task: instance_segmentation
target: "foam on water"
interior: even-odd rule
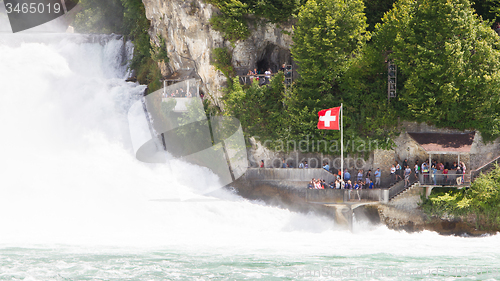
[[[283,255],[292,256],[316,255],[357,256],[380,254],[397,256],[410,254],[415,257],[444,256],[459,258],[466,254],[472,257],[489,256],[499,259],[496,249],[500,248],[499,236],[477,238],[445,237],[429,232],[411,234],[392,231],[384,227],[360,223],[355,226],[355,232],[351,233],[335,227],[331,219],[311,214],[299,214],[242,199],[227,191],[220,190],[215,197],[206,197],[196,202],[151,201],[161,199],[175,199],[202,186],[216,184],[217,177],[207,169],[175,160],[159,165],[141,163],[133,157],[126,116],[128,108],[144,90],[144,86],[125,82],[126,69],[121,62],[123,41],[114,37],[105,43],[86,43],[65,36],[41,43],[31,42],[15,44],[0,43],[0,146],[2,150],[0,166],[0,244],[4,247],[29,247],[65,245],[98,247],[124,246],[141,249],[163,247],[197,254],[215,251],[234,255],[249,253],[265,256]]]

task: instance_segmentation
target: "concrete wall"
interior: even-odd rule
[[[306,192],[306,201],[313,203],[345,203],[349,202],[354,203],[358,202],[361,200],[366,200],[387,203],[389,199],[389,193],[387,189],[372,189],[350,190],[346,190],[324,189],[325,190],[308,189]]]
[[[309,182],[312,178],[319,179],[323,179],[327,182],[335,181],[335,175],[332,174],[323,169],[319,168],[311,169],[274,168],[249,168],[241,178],[248,181],[275,181],[298,182],[302,183]],[[308,186],[303,186],[304,189]]]

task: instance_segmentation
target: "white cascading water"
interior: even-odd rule
[[[126,66],[122,65],[123,41],[115,36],[91,43],[80,35],[23,35],[30,40],[24,40],[21,35],[3,34],[0,40],[0,133],[0,247],[42,247],[57,248],[66,245],[78,247],[118,247],[174,249],[183,253],[222,253],[230,257],[247,253],[263,257],[317,255],[351,257],[354,261],[359,256],[383,253],[393,257],[409,255],[417,259],[429,258],[429,264],[443,255],[451,264],[467,255],[470,263],[479,264],[484,255],[498,262],[499,236],[477,238],[445,237],[432,232],[410,233],[391,231],[385,227],[358,223],[353,234],[335,227],[331,219],[311,214],[301,214],[245,200],[228,191],[220,191],[218,195],[193,202],[169,200],[157,201],[151,200],[179,198],[181,194],[217,182],[216,176],[205,168],[174,160],[166,164],[146,164],[136,160],[131,145],[127,121],[127,109],[143,91],[144,86],[124,81],[127,75]]]

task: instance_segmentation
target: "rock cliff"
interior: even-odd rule
[[[279,26],[265,22],[259,19],[249,19],[251,35],[248,39],[232,44],[223,38],[222,34],[212,29],[209,22],[210,18],[219,11],[216,7],[199,0],[143,0],[146,10],[146,16],[151,22],[151,27],[149,31],[151,38],[159,45],[157,35],[161,35],[165,40],[169,58],[169,64],[161,66],[163,76],[181,69],[195,69],[202,81],[202,91],[213,96],[216,100],[221,94],[221,89],[227,81],[223,74],[210,64],[210,56],[214,48],[225,47],[232,51],[232,63],[238,75],[246,74],[249,69],[257,68],[262,71],[269,68],[275,73],[283,63],[291,63],[290,53],[289,49],[292,43],[291,37],[288,32],[292,29],[290,24]]]

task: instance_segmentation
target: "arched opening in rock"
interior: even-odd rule
[[[272,73],[278,72],[283,63],[288,64],[292,63],[290,50],[283,48],[273,44],[268,44],[265,49],[259,57],[256,66],[259,73],[264,73],[267,69],[271,69]]]

